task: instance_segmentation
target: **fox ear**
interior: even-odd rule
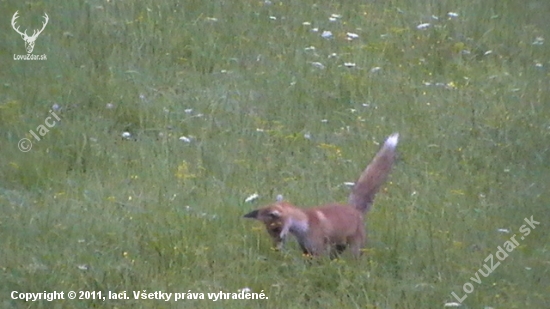
[[[280,218],[281,217],[281,213],[277,210],[274,210],[270,212],[269,211],[268,215],[273,218],[276,219]]]
[[[257,219],[258,215],[258,210],[255,210],[251,212],[246,214],[242,217],[247,218]]]

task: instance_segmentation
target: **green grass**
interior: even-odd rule
[[[547,308],[550,302],[549,192],[550,174],[550,42],[550,32],[547,21],[550,5],[544,1],[282,1],[90,1],[25,2],[1,0],[0,105],[0,308],[439,308],[463,295],[463,283],[472,282],[474,289],[461,308]],[[268,235],[259,224],[240,218],[249,210],[272,201],[278,193],[299,206],[346,200],[349,190],[341,183],[355,180],[386,136],[396,131],[401,133],[399,162],[368,218],[369,241],[364,258],[355,262],[348,254],[335,261],[322,258],[310,264],[292,241],[284,252],[273,252]],[[245,287],[267,294],[269,300],[182,301],[134,300],[132,291],[195,293],[234,292]],[[129,300],[71,300],[26,302],[11,299],[10,292],[72,291],[128,292]],[[470,281],[489,254],[496,252],[531,216],[540,223],[500,265],[479,284]],[[25,54],[24,42],[8,22],[18,9],[20,30],[40,27],[44,11],[51,20],[37,40],[33,54],[47,54],[47,61],[13,61],[13,54]],[[38,141],[28,132],[43,124],[55,103],[61,120]],[[23,154],[16,145],[25,136],[33,142],[32,150]],[[246,204],[244,199],[256,191],[261,198]],[[359,39],[346,41],[346,32],[358,33]],[[321,38],[323,30],[331,30],[333,39]],[[422,23],[432,23],[425,31],[415,27]],[[332,13],[342,15],[333,22],[328,20]],[[182,135],[191,138],[190,144],[178,139]],[[455,18],[446,17],[450,11],[460,14]],[[124,131],[132,134],[130,139],[121,138]]]

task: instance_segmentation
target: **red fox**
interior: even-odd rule
[[[304,254],[317,256],[328,252],[332,258],[342,253],[349,246],[354,256],[359,257],[366,238],[363,219],[364,215],[370,210],[376,194],[388,176],[394,163],[399,134],[395,133],[388,137],[381,148],[360,176],[351,193],[347,204],[329,204],[322,206],[302,209],[286,202],[279,196],[276,203],[257,209],[243,216],[247,218],[256,219],[264,223],[266,229],[272,238],[277,249],[281,249],[288,233],[293,234],[296,238]]]

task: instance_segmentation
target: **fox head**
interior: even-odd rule
[[[282,244],[284,240],[284,235],[282,235],[284,224],[285,226],[285,209],[289,206],[283,202],[278,200],[278,202],[255,210],[248,213],[243,216],[245,218],[255,219],[261,221],[265,226],[268,233],[271,237],[277,249],[281,249]]]

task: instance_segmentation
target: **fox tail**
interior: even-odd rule
[[[396,147],[398,143],[399,133],[394,133],[388,137],[381,148],[360,176],[353,188],[349,198],[348,203],[363,213],[365,213],[369,211],[373,203],[376,194],[387,179],[395,160]]]

